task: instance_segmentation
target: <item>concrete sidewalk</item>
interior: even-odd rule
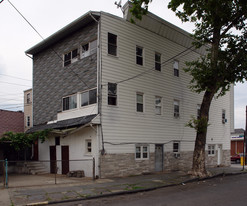
[[[195,181],[196,179],[182,172],[173,172],[169,173],[158,173],[147,175],[136,176],[120,178],[100,179],[94,181],[88,179],[73,181],[69,183],[65,181],[56,185],[50,184],[43,186],[37,186],[15,187],[11,187],[8,189],[3,189],[0,193],[0,205],[12,205],[16,206],[21,205],[37,205],[37,203],[49,204],[73,200],[77,200],[89,198],[93,198],[111,195],[123,194],[141,191],[145,191],[163,187],[181,184],[185,184],[190,181]],[[239,174],[245,172],[240,165],[233,165],[230,167],[226,167],[208,168],[214,177],[221,174]],[[50,181],[48,177],[32,176],[31,180],[27,179],[25,181],[36,181],[37,185],[41,177],[41,181]]]

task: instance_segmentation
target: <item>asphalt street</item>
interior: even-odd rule
[[[247,185],[247,174],[241,174],[239,175],[234,175],[222,177],[215,178],[197,182],[190,183],[183,185],[154,190],[154,191],[138,193],[129,195],[113,196],[114,197],[103,198],[74,202],[59,204],[55,205],[68,206],[112,206],[141,206],[145,205],[166,206],[212,206],[234,206],[238,205],[242,206],[247,205],[247,197],[246,193]]]

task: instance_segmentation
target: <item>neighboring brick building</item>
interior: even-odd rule
[[[0,136],[1,136],[6,132],[10,131],[15,132],[24,132],[24,113],[21,111],[14,111],[0,110]]]
[[[238,154],[243,153],[244,143],[244,129],[240,128],[239,129],[235,129],[234,132],[231,133],[231,154],[232,156]]]

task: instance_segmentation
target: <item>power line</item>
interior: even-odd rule
[[[173,60],[178,57],[180,57],[178,56],[182,57],[188,54],[193,51],[195,51],[195,49],[193,50],[191,49],[195,46],[190,46],[192,47],[187,48],[183,51],[174,56],[171,57],[165,61],[161,63],[161,66],[164,66],[165,65],[172,60]],[[142,72],[138,74],[123,80],[116,82],[114,83],[118,84],[134,79],[144,75],[156,69],[154,68],[156,67],[152,67],[152,68]],[[189,52],[183,55],[182,54],[186,52],[186,51],[190,51]],[[105,86],[108,84],[104,84],[101,86]],[[180,56],[181,54],[183,56]]]
[[[22,16],[22,13],[8,0],[8,1],[11,5],[21,16],[32,28],[43,40],[44,38],[42,36],[34,27],[24,16],[23,14]]]
[[[32,28],[44,41],[46,41],[43,37],[35,28],[25,17],[10,1],[10,0],[7,1],[11,4],[11,5],[21,16]],[[79,74],[78,74],[71,69],[72,70],[68,70],[68,71],[73,73],[88,89],[90,89],[89,87],[84,80],[80,78]],[[63,63],[63,58],[52,48],[51,49],[62,61]]]
[[[25,85],[13,83],[8,82],[0,81],[0,83],[4,83],[7,84],[20,86],[31,87],[30,85]]]
[[[28,81],[32,81],[32,80],[21,78],[9,75],[4,74],[0,74],[1,76],[5,76],[17,79]]]

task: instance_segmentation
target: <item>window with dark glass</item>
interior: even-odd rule
[[[174,117],[177,118],[179,117],[179,101],[175,100],[174,101]]]
[[[31,102],[31,94],[29,92],[26,97],[27,99],[26,100],[27,104],[30,104]]]
[[[174,76],[180,77],[179,76],[179,62],[178,61],[174,61],[173,67],[174,69]]]
[[[155,112],[157,115],[161,115],[161,99],[163,98],[156,96],[155,99]]]
[[[143,94],[139,93],[137,93],[136,96],[136,108],[137,112],[143,112],[144,107],[143,104]]]
[[[95,104],[97,101],[97,89],[94,89],[81,93],[81,105],[82,107],[85,106],[92,104]]]
[[[64,55],[64,66],[66,66],[72,63],[73,63],[78,60],[78,50],[77,48],[65,54]]]
[[[60,137],[58,136],[56,137],[55,138],[55,145],[58,145],[56,146],[60,145]]]
[[[157,53],[155,53],[155,70],[160,71],[161,71],[161,54]]]
[[[69,110],[72,109],[77,108],[77,95],[75,95],[77,94],[66,97],[63,98],[63,111]]]
[[[179,147],[180,143],[181,142],[173,142],[173,151],[174,153],[178,153],[180,149]]]
[[[138,46],[136,46],[136,64],[141,65],[143,65],[143,48]]]
[[[113,33],[108,33],[108,54],[112,55],[117,56],[117,35],[111,34]]]
[[[117,105],[117,84],[115,83],[108,83],[108,105]]]
[[[143,145],[137,145],[135,148],[135,159],[148,159],[149,157],[149,146]]]
[[[27,116],[27,122],[26,126],[29,127],[30,127],[30,116]]]

